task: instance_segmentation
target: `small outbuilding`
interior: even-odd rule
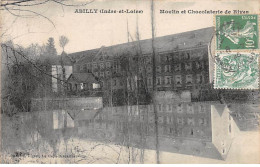
[[[91,91],[100,89],[100,85],[98,81],[94,76],[92,73],[72,73],[67,80],[67,90],[72,92],[87,91]]]

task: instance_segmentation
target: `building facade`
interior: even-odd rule
[[[255,98],[259,92],[250,92],[246,90],[224,91],[213,89],[213,84],[212,61],[210,50],[210,43],[215,29],[212,27],[181,33],[154,38],[155,62],[155,70],[153,69],[152,46],[152,40],[150,39],[126,43],[105,47],[73,53],[67,54],[62,57],[66,57],[66,63],[59,63],[59,66],[63,65],[67,75],[64,75],[62,70],[56,70],[61,72],[54,71],[60,67],[53,66],[53,74],[59,76],[67,78],[72,74],[83,76],[94,76],[100,86],[99,90],[95,89],[92,84],[92,89],[101,92],[103,98],[106,105],[112,104],[116,105],[135,104],[147,104],[151,99],[151,94],[154,88],[158,91],[191,92],[191,101],[213,101],[221,99],[234,99],[240,99],[244,97]],[[53,83],[54,91],[59,91],[58,80],[53,79]],[[70,86],[74,81],[68,80],[67,87],[67,91],[71,92]],[[80,92],[88,88],[83,87],[76,95],[85,95]],[[92,77],[85,77],[86,81],[88,80],[92,80]],[[153,78],[153,71],[155,71],[155,84]]]
[[[130,96],[136,99],[144,94],[149,94],[153,88],[152,48],[151,39],[132,42],[106,47],[69,54],[70,57],[74,57],[76,61],[73,65],[72,73],[92,73],[99,81],[103,92],[106,97],[112,96],[117,97],[121,99]],[[193,99],[198,99],[202,89],[209,87],[209,57],[208,50],[211,37],[213,33],[213,27],[192,31],[155,38],[154,42],[156,54],[156,59],[155,63],[156,69],[156,91],[190,91]],[[138,95],[135,97],[136,92]]]

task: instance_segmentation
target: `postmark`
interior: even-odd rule
[[[259,53],[255,53],[243,52],[242,53],[230,52],[231,53],[225,52],[227,53],[216,53],[215,60],[214,81],[214,88],[219,89],[259,89],[259,62],[258,64]]]
[[[252,50],[259,49],[259,34],[258,19],[259,15],[254,14],[250,15],[217,15],[215,16],[216,40],[216,50]]]

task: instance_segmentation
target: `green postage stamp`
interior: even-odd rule
[[[215,79],[214,88],[221,89],[258,89],[259,74],[258,61],[259,54],[246,52],[242,52],[244,53],[217,53],[216,55],[215,70],[214,81]]]
[[[258,15],[252,15],[254,14],[250,15],[217,15],[215,16],[216,36],[216,50],[248,50],[259,49],[259,39],[258,32],[259,34],[258,25]]]

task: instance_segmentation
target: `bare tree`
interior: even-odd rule
[[[63,36],[60,36],[59,41],[60,47],[62,47],[64,53],[64,49],[67,44],[68,44],[69,40],[66,36],[62,35]]]
[[[154,111],[155,123],[155,127],[156,145],[156,157],[158,165],[160,162],[159,149],[159,145],[158,128],[158,115],[156,105],[156,89],[157,91],[156,82],[156,56],[154,40],[155,38],[155,29],[154,6],[154,0],[151,0],[151,22],[152,40],[152,57],[153,75],[152,79],[153,87],[153,95],[152,99]]]

